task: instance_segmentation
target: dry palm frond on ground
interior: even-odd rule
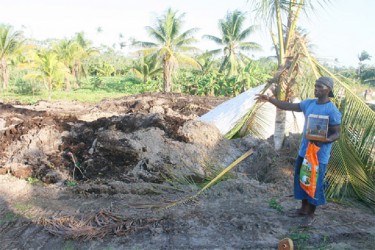
[[[56,218],[52,218],[48,219],[42,218],[39,223],[45,227],[48,232],[55,235],[62,236],[68,239],[76,239],[89,240],[95,238],[103,238],[107,235],[125,235],[147,227],[149,225],[157,221],[156,219],[125,219],[113,214],[110,211],[102,210],[97,213],[87,216],[87,218],[78,218],[71,216],[67,216]]]

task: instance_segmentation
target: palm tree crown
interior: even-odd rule
[[[14,31],[12,26],[0,24],[0,80],[3,84],[3,90],[7,89],[9,80],[8,61],[12,56],[16,54],[21,47],[23,43],[22,36],[22,32],[18,31]]]
[[[245,41],[253,32],[257,26],[252,25],[244,29],[243,28],[245,20],[245,13],[237,10],[232,12],[228,12],[224,19],[219,20],[219,28],[221,33],[221,37],[217,37],[212,35],[206,35],[203,37],[213,41],[219,45],[225,46],[223,47],[224,56],[223,61],[220,68],[220,72],[227,68],[229,74],[235,74],[239,70],[241,66],[244,66],[244,61],[249,58],[242,52],[250,50],[260,50],[261,46],[255,42],[251,42]],[[210,51],[215,54],[221,51],[221,49]]]
[[[189,46],[197,40],[193,37],[193,33],[197,31],[197,29],[190,29],[184,32],[181,31],[184,14],[177,16],[177,12],[173,11],[172,9],[168,9],[164,15],[156,19],[156,23],[154,27],[149,26],[145,27],[148,33],[156,42],[144,42],[138,41],[134,44],[144,47],[143,51],[145,55],[151,54],[155,54],[163,61],[164,81],[164,92],[170,92],[172,83],[172,74],[179,64],[193,66],[199,68],[199,64],[191,57],[184,53],[186,52],[199,50],[194,47]]]

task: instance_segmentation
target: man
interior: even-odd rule
[[[324,194],[324,178],[333,142],[340,138],[340,134],[341,114],[335,105],[331,102],[329,97],[334,97],[333,92],[333,81],[331,78],[323,76],[316,80],[314,94],[317,99],[308,99],[298,103],[292,103],[281,101],[266,95],[258,95],[257,99],[263,101],[268,101],[280,109],[299,112],[303,112],[305,117],[305,123],[303,132],[303,136],[295,165],[294,188],[294,197],[298,200],[302,200],[301,207],[295,211],[292,211],[289,215],[293,217],[298,216],[304,217],[300,226],[307,227],[311,225],[314,220],[314,213],[317,206],[325,204],[326,200]],[[315,198],[311,198],[300,186],[300,170],[306,151],[308,145],[308,141],[305,137],[306,134],[307,118],[310,114],[329,116],[328,136],[322,141],[312,141],[320,148],[317,154],[319,163],[319,174],[316,186]]]

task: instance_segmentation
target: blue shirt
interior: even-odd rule
[[[323,115],[329,116],[329,126],[341,125],[341,114],[337,107],[331,102],[329,102],[322,104],[318,104],[316,99],[309,99],[302,101],[299,105],[305,117],[305,121],[303,133],[303,138],[300,145],[299,156],[304,157],[307,149],[308,141],[305,137],[307,122],[307,118],[310,114]],[[318,152],[318,157],[319,163],[324,164],[328,164],[329,159],[332,146],[332,143],[317,143],[320,148]]]

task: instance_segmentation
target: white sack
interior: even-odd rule
[[[222,103],[212,110],[202,116],[198,118],[198,120],[215,125],[223,136],[233,129],[236,124],[247,114],[255,103],[255,95],[260,93],[264,89],[265,85],[265,84],[250,89],[231,99]]]

